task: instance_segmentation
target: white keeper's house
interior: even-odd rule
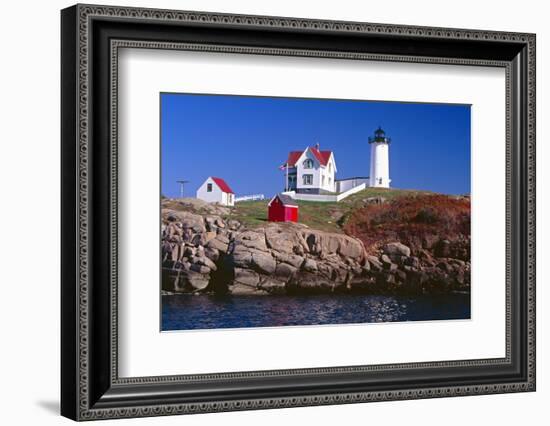
[[[207,202],[220,204],[226,206],[234,206],[235,198],[234,192],[229,186],[223,178],[209,176],[198,189],[196,193],[196,197]]]
[[[319,144],[313,147],[307,147],[302,151],[291,151],[288,155],[287,161],[280,168],[285,171],[285,191],[294,191],[295,193],[310,194],[331,194],[336,192],[335,174],[337,170],[333,152],[329,150],[320,150]]]

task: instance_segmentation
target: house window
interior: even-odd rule
[[[325,184],[325,176],[322,176],[322,186],[326,185]],[[329,185],[330,183],[330,177],[329,179]]]
[[[332,183],[332,179],[329,177],[328,179],[328,183],[329,187],[330,187]]]
[[[212,183],[208,183],[207,186],[207,192],[212,192]]]
[[[312,185],[313,183],[313,175],[311,174],[304,174],[303,177],[303,185]]]
[[[329,173],[332,173],[332,163],[329,163],[328,169]]]
[[[232,194],[228,194],[229,202],[230,204],[233,203],[233,196]]]
[[[303,163],[303,167],[306,169],[310,169],[313,168],[313,161],[310,159],[305,159]]]

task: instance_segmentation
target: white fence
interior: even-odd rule
[[[296,193],[295,191],[291,191],[283,192],[283,194],[287,195],[296,200],[308,201],[325,202],[338,202],[353,194],[361,191],[365,189],[367,184],[363,183],[359,185],[339,194],[308,194]]]
[[[249,195],[237,197],[235,197],[235,203],[241,202],[244,201],[249,201],[264,200],[264,194],[252,194],[254,195]]]

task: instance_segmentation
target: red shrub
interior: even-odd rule
[[[373,248],[392,240],[398,240],[404,243],[417,243],[427,236],[437,235],[441,238],[454,239],[461,236],[470,237],[470,198],[439,195],[420,195],[413,196],[399,197],[383,204],[371,205],[353,211],[344,224],[344,231],[348,234],[360,238],[368,249]]]

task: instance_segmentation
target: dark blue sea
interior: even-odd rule
[[[462,319],[470,319],[470,294],[433,295],[414,297],[370,295],[347,295],[267,296],[232,296],[186,295],[162,295],[162,331],[230,328],[341,324]]]

